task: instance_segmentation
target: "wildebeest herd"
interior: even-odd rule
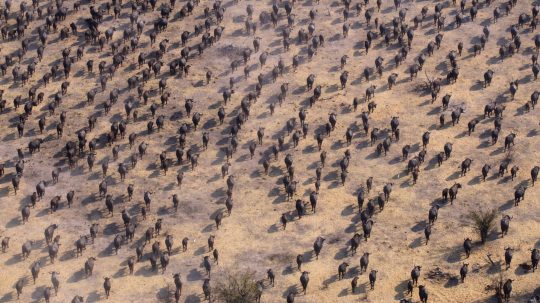
[[[5,0],[0,10],[1,53],[0,104],[0,213],[1,262],[0,301],[45,302],[181,302],[226,301],[218,285],[234,272],[250,271],[256,282],[255,296],[242,302],[540,302],[540,280],[536,272],[540,256],[540,225],[536,183],[540,169],[537,108],[540,38],[536,31],[540,3],[521,0],[401,1],[363,0],[207,1],[201,0],[23,1]],[[495,217],[487,230],[478,232],[473,214],[490,212]]]

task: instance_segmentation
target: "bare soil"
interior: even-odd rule
[[[149,34],[160,11],[149,11],[139,16],[146,24],[137,49],[128,55],[102,93],[97,66],[102,59],[110,66],[112,59],[110,46],[87,45],[83,59],[73,64],[68,91],[53,116],[46,110],[63,81],[61,50],[71,47],[71,57],[83,42],[90,5],[100,6],[106,2],[83,3],[79,12],[73,11],[73,1],[63,2],[70,12],[55,34],[51,30],[42,61],[26,85],[14,81],[10,70],[17,65],[24,71],[38,49],[37,29],[45,19],[33,21],[25,32],[31,46],[21,62],[15,61],[0,82],[7,108],[0,116],[0,159],[6,168],[0,180],[0,237],[11,237],[9,249],[0,255],[0,302],[16,301],[15,282],[24,277],[26,282],[20,302],[39,302],[46,287],[51,285],[49,272],[60,271],[61,290],[50,302],[68,302],[77,294],[89,302],[106,301],[102,278],[112,277],[111,302],[174,302],[173,273],[180,273],[184,281],[181,302],[203,302],[202,284],[206,274],[202,265],[203,256],[210,255],[206,239],[214,234],[221,261],[212,267],[212,283],[234,269],[251,270],[263,280],[269,267],[277,274],[274,288],[266,280],[261,302],[284,302],[289,292],[298,291],[295,302],[394,302],[407,297],[405,288],[414,264],[423,266],[419,283],[427,287],[430,302],[496,302],[491,284],[504,269],[504,247],[515,248],[512,266],[501,274],[514,280],[511,302],[523,302],[540,292],[538,273],[525,270],[518,264],[530,261],[530,248],[540,248],[540,209],[538,205],[538,186],[531,187],[530,170],[539,163],[538,108],[525,113],[524,106],[538,86],[531,73],[531,56],[535,53],[534,32],[527,26],[518,29],[522,43],[518,53],[500,60],[498,47],[511,41],[509,29],[521,13],[531,14],[531,1],[520,0],[510,13],[493,23],[493,10],[505,2],[495,0],[488,8],[482,1],[476,21],[470,21],[468,1],[462,27],[453,26],[459,7],[450,1],[404,1],[400,7],[408,10],[405,20],[411,27],[425,5],[429,10],[424,23],[415,30],[411,49],[404,63],[396,67],[393,59],[399,50],[396,40],[386,47],[383,37],[376,38],[367,54],[363,47],[368,30],[378,32],[373,23],[375,18],[390,27],[398,12],[390,1],[384,1],[379,13],[373,0],[366,7],[374,11],[370,26],[365,23],[365,6],[359,16],[351,3],[348,38],[342,36],[344,5],[339,1],[297,1],[292,12],[296,15],[289,52],[283,50],[281,32],[287,25],[286,12],[280,2],[278,27],[258,22],[259,13],[273,9],[270,1],[225,1],[224,35],[200,56],[194,48],[189,60],[190,73],[183,77],[169,75],[168,63],[181,57],[180,33],[204,22],[204,7],[212,7],[213,1],[203,1],[183,20],[175,17],[186,2],[177,1],[166,30],[158,35],[157,43],[151,46]],[[226,181],[221,176],[233,121],[240,112],[240,101],[255,88],[258,74],[264,75],[264,87],[238,134],[239,147],[229,163],[236,179],[232,215],[225,212]],[[363,230],[355,195],[368,177],[373,177],[373,188],[365,201],[376,198],[386,183],[393,183],[393,192],[382,213],[376,210],[371,238],[361,243],[356,255],[350,255],[349,239]],[[165,234],[173,235],[175,242],[170,264],[164,274],[152,271],[148,258],[151,253],[150,243],[130,276],[126,261],[158,218],[163,219],[163,231],[155,238],[165,250]],[[151,53],[164,38],[170,41],[160,76],[151,78],[143,87],[152,93],[147,105],[127,85],[127,79],[142,72],[137,65],[138,52]],[[321,146],[328,154],[322,177],[317,212],[297,219],[294,204],[297,198],[307,201],[315,183],[315,170],[320,164],[315,134],[323,131],[330,113],[337,113],[337,125]],[[379,156],[362,129],[361,112],[368,109],[364,91],[372,84],[377,86],[374,100],[378,105],[370,117],[370,128],[382,129],[377,145],[389,134],[391,117],[399,117],[400,141],[393,142],[388,154]],[[64,147],[68,141],[77,142],[77,132],[87,127],[88,116],[99,115],[96,127],[86,138],[99,140],[93,172],[86,166],[87,146],[73,169],[68,167]],[[513,217],[508,235],[501,239],[498,219],[484,246],[466,216],[477,209],[493,209]],[[187,162],[176,164],[179,126],[191,122],[184,108],[184,99],[195,99],[194,111],[204,114],[198,128],[188,131],[186,149],[192,147],[201,156],[194,171]],[[409,81],[408,69],[438,33],[433,23],[434,5],[440,2],[446,20],[441,47],[427,60],[417,78]],[[252,4],[262,48],[247,61],[252,74],[245,79],[242,65],[232,73],[230,63],[242,59],[241,51],[252,46],[254,36],[245,33],[246,5]],[[411,158],[422,149],[421,136],[426,131],[432,132],[425,162],[420,165],[420,178],[414,186],[401,157],[402,146],[411,145]],[[31,86],[46,94],[44,101],[32,110],[20,139],[17,134],[18,115],[24,112],[23,105],[15,110],[12,100],[20,94],[25,101]],[[308,27],[310,9],[316,9],[315,33],[324,35],[325,43],[311,60],[307,54],[308,44],[296,44],[298,29]],[[121,148],[116,162],[105,139],[112,122],[127,121],[127,134],[139,134],[134,147],[130,149],[127,137],[113,143]],[[134,240],[114,254],[113,238],[125,232],[120,211],[127,210],[138,224]],[[506,106],[498,143],[490,144],[494,118],[483,118],[484,105],[495,101]],[[498,167],[505,157],[504,138],[512,132],[517,133],[509,167],[520,166],[517,178],[497,177]],[[289,119],[296,118],[296,129],[301,130],[297,112],[306,107],[310,134],[295,147],[285,125]],[[123,29],[130,28],[128,3],[124,3],[120,19],[106,14],[99,30],[117,27],[112,41],[121,41]],[[288,202],[281,179],[287,172],[283,159],[288,153],[293,155],[297,188],[294,198]],[[61,236],[59,258],[51,264],[43,232],[49,224],[59,224],[56,234]],[[21,210],[28,203],[37,183],[43,180],[47,184],[45,197],[31,210],[29,222],[22,225]],[[94,244],[88,246],[81,257],[76,257],[74,243],[82,235],[88,235],[91,223],[100,223],[100,232]],[[458,42],[464,42],[463,56],[458,57],[459,77],[455,84],[447,84],[446,75],[451,69],[447,54],[457,49]],[[368,270],[379,271],[375,290],[370,290],[367,273],[359,274],[359,258],[365,252],[371,252]],[[26,163],[17,195],[12,187],[18,148],[24,149]],[[147,133],[151,103],[160,105],[156,114],[167,118],[163,130]],[[315,73],[315,85],[322,85],[322,98],[310,109],[306,78]],[[298,254],[305,256],[302,269],[311,273],[307,294],[302,293],[295,261]],[[441,205],[428,246],[423,233],[430,207]],[[98,185],[104,178],[114,201],[114,215],[109,215],[104,200],[99,198]],[[427,80],[441,76],[443,85],[435,104],[424,87]],[[453,204],[440,200],[441,191],[457,182],[463,186]],[[79,36],[59,41],[59,30],[75,21],[79,27]],[[348,55],[349,80],[345,90],[339,84],[341,56]],[[339,162],[348,148],[351,154],[346,183],[341,186]],[[453,143],[453,155],[438,168],[436,157],[447,141]],[[277,102],[281,83],[289,82],[287,99],[270,115],[269,104]],[[149,144],[146,155],[131,169],[130,158],[142,141]],[[166,77],[171,100],[161,108],[158,81]],[[1,57],[20,49],[21,40],[2,40]],[[106,115],[103,104],[114,87],[120,90],[119,100]],[[472,47],[480,41],[484,25],[491,33],[483,51],[474,57]],[[251,160],[248,145],[257,140],[258,127],[265,127],[265,138]],[[146,221],[140,215],[144,191],[154,192]],[[58,77],[45,86],[41,78],[55,63],[61,67]],[[524,200],[516,208],[513,203],[514,191],[521,185],[529,186]],[[123,104],[131,98],[140,117],[127,120]],[[223,104],[222,93],[233,77],[236,90],[228,104]],[[159,154],[164,150],[173,164],[166,175],[160,168]],[[63,137],[57,138],[56,125],[63,110],[68,114]],[[280,134],[285,137],[284,149],[274,161],[271,151]],[[287,67],[274,84],[270,73],[282,58]],[[93,275],[85,279],[84,264],[88,257],[97,257]],[[319,235],[327,239],[317,261],[313,252],[313,243]],[[30,258],[22,260],[21,245],[28,240],[35,240]],[[459,124],[452,126],[449,113],[461,106],[465,109]],[[374,61],[379,55],[385,59],[383,77],[375,76]],[[468,236],[474,240],[472,255],[466,260],[462,244]],[[43,266],[34,285],[29,267],[39,259]],[[350,265],[344,280],[337,280],[337,266],[346,260]],[[41,151],[29,155],[28,142],[42,137]],[[63,198],[59,210],[50,214],[49,201],[58,194]],[[483,73],[490,68],[495,74],[490,87],[482,88]],[[471,265],[464,284],[456,279],[463,262]],[[473,159],[471,171],[460,177],[460,163],[466,158]],[[389,91],[386,77],[394,72],[399,74],[398,84]],[[509,96],[509,82],[517,80],[520,85],[514,100]],[[471,135],[467,135],[467,123],[475,117],[482,118]],[[130,170],[122,182],[116,166],[123,161]],[[93,104],[86,104],[86,93],[93,88],[99,91]],[[486,182],[480,181],[483,164],[493,165]],[[222,105],[228,114],[223,125],[218,124],[217,111]],[[351,146],[347,146],[344,135],[349,126],[355,131]],[[68,191],[75,190],[75,203],[68,209],[65,197]],[[452,92],[450,106],[443,112],[440,99]],[[213,219],[220,211],[225,213],[222,226],[217,230]],[[209,149],[202,149],[202,132],[210,132]],[[47,116],[47,129],[40,135],[37,120]],[[174,212],[171,198],[174,193],[180,197],[179,212]],[[135,185],[134,200],[127,201],[127,184]],[[261,67],[257,57],[266,50],[269,54],[266,65]],[[284,231],[279,219],[285,212],[291,220]],[[60,168],[59,183],[52,183],[51,170]],[[349,282],[359,275],[359,286],[353,295]],[[367,83],[361,73],[369,66],[374,73]],[[261,162],[268,156],[272,162],[267,176]],[[109,161],[109,171],[105,179],[100,170],[102,162]],[[292,56],[299,55],[301,64],[295,71],[292,67]],[[86,60],[94,59],[94,73],[86,72]],[[189,237],[188,251],[182,252],[180,240]],[[184,171],[182,188],[176,185],[176,174]],[[351,106],[354,96],[362,101],[355,113]],[[191,38],[187,45],[194,47],[202,40],[200,36]],[[12,14],[18,13],[20,1],[13,1]],[[439,127],[439,116],[444,112],[447,124]],[[210,83],[206,85],[206,71],[214,73]],[[417,287],[412,302],[419,302]],[[14,15],[7,22],[15,24]]]

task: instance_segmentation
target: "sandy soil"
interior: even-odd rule
[[[47,107],[63,80],[60,76],[45,87],[40,77],[55,63],[61,65],[61,49],[72,46],[72,56],[83,41],[84,19],[89,16],[89,3],[84,3],[79,12],[72,11],[72,1],[64,3],[71,11],[59,28],[78,21],[81,37],[58,41],[59,32],[50,34],[43,61],[37,64],[36,73],[25,86],[13,82],[10,68],[0,81],[8,107],[0,116],[0,159],[6,166],[5,175],[0,178],[1,236],[11,238],[9,250],[1,254],[0,302],[16,301],[15,283],[24,276],[27,280],[20,302],[39,302],[44,288],[51,285],[49,271],[60,271],[61,289],[51,302],[68,302],[77,294],[89,302],[105,301],[102,277],[112,277],[111,302],[166,302],[173,299],[173,273],[181,273],[184,284],[182,302],[203,302],[202,282],[206,275],[201,261],[208,253],[207,238],[215,234],[221,262],[213,267],[212,283],[234,269],[250,269],[262,280],[270,267],[277,274],[275,288],[266,281],[262,302],[284,302],[288,292],[301,290],[295,258],[302,253],[311,279],[306,295],[298,295],[295,302],[393,302],[404,298],[413,265],[422,265],[420,284],[427,286],[431,302],[495,302],[492,290],[485,289],[500,273],[498,264],[492,266],[486,256],[504,264],[504,247],[514,247],[514,261],[504,277],[515,279],[511,302],[522,302],[540,292],[538,273],[524,271],[518,264],[530,261],[530,248],[540,248],[540,211],[538,207],[538,186],[528,188],[525,200],[517,207],[513,206],[513,192],[519,185],[530,184],[530,169],[539,163],[538,109],[525,113],[523,107],[537,87],[530,68],[535,34],[527,27],[520,29],[522,47],[516,55],[499,61],[498,46],[510,41],[509,29],[521,13],[531,13],[531,2],[521,0],[509,15],[492,24],[492,11],[504,2],[496,1],[486,8],[483,3],[474,23],[467,15],[461,28],[454,28],[454,17],[460,8],[449,1],[404,1],[409,25],[425,5],[430,9],[423,25],[416,29],[411,51],[402,65],[396,67],[393,58],[399,49],[395,40],[388,48],[378,37],[367,55],[362,47],[375,18],[386,24],[399,14],[387,0],[378,13],[373,0],[367,7],[374,10],[371,26],[366,26],[363,9],[359,17],[351,5],[349,38],[342,38],[343,6],[339,1],[297,1],[293,11],[296,17],[290,50],[284,53],[280,35],[288,20],[282,7],[277,28],[257,22],[260,12],[271,12],[271,1],[225,1],[224,34],[220,41],[199,56],[193,51],[190,74],[183,78],[169,75],[167,63],[180,56],[180,33],[204,22],[203,9],[214,2],[203,0],[191,16],[170,22],[168,29],[157,37],[170,40],[161,75],[144,85],[155,92],[147,105],[137,98],[136,90],[127,90],[126,78],[141,73],[136,64],[139,51],[151,52],[149,34],[158,10],[140,16],[147,23],[137,51],[127,57],[125,62],[93,104],[86,104],[86,91],[99,87],[97,65],[102,59],[111,64],[110,47],[99,53],[96,45],[89,45],[83,58],[74,64],[68,92],[56,112],[49,117]],[[298,186],[295,199],[309,200],[320,158],[314,133],[322,131],[330,113],[337,113],[337,128],[324,140],[323,149],[328,152],[316,214],[310,212],[298,221],[293,201],[288,201],[280,179],[287,171],[283,160],[286,154],[292,154]],[[223,226],[217,231],[213,219],[225,210],[226,184],[221,176],[231,123],[239,112],[241,99],[254,90],[259,72],[266,78],[263,91],[238,135],[240,146],[231,161],[231,172],[236,178],[232,216],[224,215]],[[120,161],[127,163],[137,147],[129,148],[127,137],[114,143],[120,146],[120,158],[115,162],[104,138],[112,122],[125,120],[124,101],[133,97],[140,118],[128,122],[127,133],[138,133],[137,145],[144,141],[150,145],[145,156],[122,182],[116,168]],[[394,183],[392,195],[384,210],[373,215],[374,227],[369,241],[361,243],[357,255],[351,255],[348,242],[354,233],[363,233],[355,195],[369,176],[375,180],[368,199],[375,199],[386,183]],[[174,235],[175,246],[167,272],[153,272],[147,258],[152,249],[147,245],[144,260],[136,264],[134,274],[129,276],[125,260],[134,255],[136,245],[144,241],[144,232],[159,218],[163,219],[163,232],[156,238],[164,249],[165,234]],[[399,116],[401,136],[386,156],[379,156],[362,129],[360,113],[368,107],[364,101],[354,113],[351,106],[354,96],[363,100],[367,86],[378,85],[374,100],[378,106],[370,118],[370,128],[390,129],[390,117]],[[200,150],[199,165],[192,172],[187,164],[173,166],[166,176],[159,168],[159,154],[166,150],[174,163],[179,125],[191,122],[184,109],[185,98],[195,99],[194,112],[204,113],[199,128],[188,133],[187,144]],[[78,141],[76,132],[87,126],[87,116],[99,114],[97,126],[87,137],[99,139],[94,170],[90,172],[83,154],[75,168],[69,169],[62,149],[69,140]],[[498,221],[486,244],[480,245],[478,235],[468,223],[467,214],[476,209],[494,209],[513,218],[508,236],[500,239]],[[409,82],[408,69],[437,33],[432,19],[435,3],[441,3],[446,20],[442,45],[427,61],[417,79]],[[253,4],[262,49],[248,60],[252,75],[245,80],[242,69],[231,72],[230,61],[242,59],[241,50],[252,45],[253,36],[244,31],[246,4]],[[451,68],[446,55],[461,41],[464,45],[463,55],[457,59],[461,71],[457,83],[449,85],[445,80],[435,104],[423,89],[427,76],[444,78]],[[494,101],[506,105],[499,143],[491,146],[489,133],[493,126],[493,118],[482,119],[471,136],[467,136],[467,122],[483,114],[484,105]],[[405,170],[407,161],[401,161],[401,147],[411,144],[411,157],[421,150],[421,134],[431,130],[431,140],[416,186]],[[23,138],[17,138],[18,114],[23,113],[23,106],[16,110],[11,101],[20,94],[25,99],[31,86],[45,93],[45,100],[34,109],[25,126]],[[158,80],[165,77],[173,99],[156,113],[166,117],[165,129],[148,135],[145,124],[152,119],[149,109],[151,102],[159,103]],[[307,57],[307,44],[296,44],[297,30],[308,27],[310,9],[316,9],[316,33],[324,35],[326,43],[310,61]],[[503,150],[504,137],[512,132],[517,133],[511,164],[521,167],[516,180],[495,177],[499,165],[507,155]],[[308,108],[309,135],[295,149],[285,127],[287,120],[297,118],[300,108]],[[126,208],[138,223],[134,242],[124,245],[116,256],[112,244],[115,235],[124,233],[120,211]],[[375,289],[370,291],[367,273],[360,275],[357,293],[351,293],[350,282],[359,272],[359,259],[363,252],[371,252],[368,270],[379,270]],[[103,200],[98,198],[98,185],[102,179],[100,164],[109,159],[108,185],[115,202],[114,216],[109,216]],[[51,265],[43,235],[44,228],[56,222],[61,240],[59,259]],[[29,222],[22,225],[20,212],[41,179],[47,183],[45,196],[31,212]],[[129,8],[125,5],[119,20],[106,15],[99,29],[118,28],[112,40],[121,40],[123,29],[129,27]],[[88,246],[82,257],[75,257],[74,242],[82,235],[88,235],[91,223],[100,223],[100,232],[94,244]],[[36,20],[26,30],[31,46],[20,64],[22,71],[35,56],[38,43],[36,28],[45,20]],[[262,159],[269,154],[279,135],[285,135],[286,146],[277,161],[272,160],[269,175],[264,175]],[[19,147],[25,150],[25,169],[17,195],[11,184]],[[322,99],[309,109],[310,91],[305,90],[306,77],[312,73],[317,75],[315,85],[322,85]],[[361,73],[379,56],[385,58],[384,75],[365,82]],[[423,233],[430,206],[441,205],[429,245],[425,245]],[[463,284],[447,277],[429,278],[427,273],[437,268],[451,276],[458,276],[462,263],[469,263],[469,276]],[[441,190],[457,182],[464,185],[453,205],[440,201]],[[347,182],[341,186],[339,162],[347,148],[352,153]],[[472,46],[480,40],[483,26],[488,26],[491,34],[483,53],[473,57]],[[345,68],[349,73],[349,83],[343,91],[339,86],[340,58],[346,54],[350,57]],[[102,104],[115,86],[121,90],[120,99],[106,116]],[[269,104],[275,103],[282,83],[289,82],[289,92],[285,102],[270,115]],[[438,168],[436,157],[447,141],[455,145],[451,158]],[[452,92],[446,125],[440,128],[441,97]],[[152,207],[145,221],[140,215],[144,191],[153,191]],[[223,105],[221,94],[232,76],[235,80],[235,92],[230,103]],[[250,160],[248,145],[257,140],[257,128],[265,127],[264,141]],[[272,84],[270,73],[281,57],[287,65],[285,74]],[[63,138],[56,139],[56,124],[62,111],[68,114]],[[327,238],[318,261],[312,254],[313,243],[318,235]],[[83,264],[89,256],[97,259],[93,276],[84,278]],[[20,41],[2,41],[1,55],[10,54],[20,47]],[[460,178],[458,165],[467,157],[474,159],[470,173]],[[31,280],[30,266],[38,259],[44,265],[34,286]],[[21,245],[28,240],[36,241],[29,259],[21,260]],[[451,127],[450,112],[459,106],[466,108],[458,125]],[[472,255],[466,261],[462,246],[465,237],[475,240]],[[41,152],[29,155],[28,141],[43,137]],[[62,196],[62,205],[56,213],[49,214],[49,201],[56,195]],[[484,89],[480,81],[488,68],[495,72],[492,85]],[[337,266],[346,260],[350,265],[344,280],[337,280]],[[389,91],[385,80],[391,72],[399,73],[398,84]],[[511,80],[519,80],[519,89],[513,101],[507,89]],[[493,166],[486,182],[481,182],[480,168],[487,163]],[[221,105],[227,110],[226,124],[218,124],[217,111]],[[346,147],[344,133],[351,126],[355,134],[351,146]],[[70,189],[76,191],[74,205],[68,209],[65,196]],[[278,218],[286,212],[292,220],[284,231]],[[39,135],[38,119],[47,115],[47,130]],[[210,134],[209,148],[203,151],[201,138],[203,131]],[[135,184],[134,200],[127,201],[126,185]],[[180,195],[179,212],[173,212],[171,195]],[[260,52],[270,52],[264,68],[257,63]],[[59,183],[52,184],[51,170],[61,168]],[[176,171],[186,173],[181,189],[176,186]],[[302,64],[293,72],[292,57],[298,53]],[[182,253],[180,241],[185,237],[190,238],[188,251]],[[87,73],[85,61],[94,59],[94,74]],[[205,82],[206,70],[212,70],[214,77],[208,86]],[[201,40],[193,36],[188,44],[195,47]],[[173,15],[186,3],[177,2]],[[18,11],[20,1],[14,1],[12,10]],[[417,288],[412,301],[419,302]]]

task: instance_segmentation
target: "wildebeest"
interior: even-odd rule
[[[512,217],[508,215],[504,215],[501,220],[500,222],[501,232],[501,237],[504,237],[508,232],[509,226],[512,219]]]
[[[430,209],[428,215],[428,220],[430,225],[433,225],[437,219],[438,215],[438,211],[440,206],[439,205],[435,205],[431,208]]]
[[[468,263],[464,263],[461,268],[460,270],[460,274],[462,283],[464,283],[464,281],[468,273],[468,265],[469,265]]]
[[[369,257],[370,253],[368,252],[364,252],[364,253],[360,259],[360,274],[367,271],[367,268],[369,264]]]
[[[432,230],[431,229],[431,224],[429,224],[425,227],[424,232],[424,233],[426,240],[426,244],[427,246],[431,235]]]
[[[448,192],[450,199],[452,205],[453,201],[454,200],[457,198],[458,190],[463,187],[462,186],[460,183],[456,183],[451,187],[450,188]]]
[[[539,261],[540,261],[540,250],[536,248],[535,248],[531,250],[531,264],[532,262],[531,268],[533,271],[533,272],[537,269]]]
[[[38,277],[40,272],[41,266],[41,262],[38,260],[33,263],[31,267],[31,272],[33,279],[34,285]]]
[[[107,300],[109,298],[110,292],[112,286],[111,282],[111,278],[105,276],[103,286]]]
[[[419,285],[419,293],[420,301],[423,303],[427,303],[428,299],[428,293],[425,286],[423,285]]]
[[[506,247],[505,250],[504,258],[505,260],[506,269],[507,271],[510,267],[512,261],[513,255],[513,249],[509,247]]]
[[[471,163],[472,165],[473,160],[469,158],[466,158],[461,164],[461,171],[460,176],[465,176],[466,174],[470,169]]]
[[[467,238],[464,240],[463,247],[467,258],[469,258],[472,248],[472,240],[469,238]]]
[[[370,285],[371,290],[374,290],[376,280],[377,270],[371,270],[369,275],[369,279]]]
[[[525,192],[527,188],[527,186],[520,185],[515,191],[514,196],[514,206],[519,206],[519,202],[523,200],[524,200],[525,194]]]
[[[2,237],[1,245],[2,253],[5,253],[6,251],[9,247],[9,245],[10,237],[4,237],[3,239]]]
[[[345,275],[347,268],[350,265],[346,262],[342,262],[338,267],[338,280],[340,280],[345,277]]]
[[[322,249],[323,245],[323,244],[326,239],[320,236],[318,236],[313,245],[314,252],[316,256],[317,261],[318,259],[318,257]]]
[[[414,266],[411,272],[411,278],[414,286],[418,284],[418,279],[420,276],[421,266]]]
[[[507,303],[508,302],[512,291],[512,282],[515,281],[511,279],[507,279],[503,286],[504,299]]]
[[[537,181],[538,175],[540,171],[540,166],[535,166],[531,171],[531,177],[532,185],[533,187],[536,181]]]
[[[487,164],[485,164],[482,168],[482,180],[485,181],[486,181],[486,178],[491,168],[491,165]]]
[[[309,282],[309,272],[305,271],[301,274],[300,280],[303,290],[303,291],[305,295],[307,291],[307,287]]]

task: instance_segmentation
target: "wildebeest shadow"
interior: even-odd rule
[[[475,81],[477,82],[471,86],[469,90],[472,91],[478,91],[482,89],[483,89],[483,82],[478,80],[479,81]]]
[[[337,188],[342,186],[344,185],[340,182],[342,181],[334,181],[330,183],[330,185],[326,188],[331,189]]]
[[[498,182],[496,183],[499,184],[500,184],[508,182],[511,180],[511,176],[505,176],[501,178],[500,178]]]
[[[46,286],[39,286],[38,288],[37,286],[31,294],[31,298],[34,300],[39,301],[42,297],[43,299],[43,291],[45,290]]]
[[[445,288],[451,288],[457,286],[459,283],[459,279],[456,277],[450,277],[444,285]]]
[[[197,281],[203,279],[203,275],[199,270],[195,269],[191,269],[191,270],[186,277],[187,280],[190,281]]]
[[[460,172],[458,171],[454,172],[453,174],[446,178],[446,181],[450,181],[458,179],[460,176]]]
[[[50,213],[50,212],[49,208],[45,208],[41,210],[34,216],[38,217],[42,217]]]
[[[343,297],[349,295],[350,288],[349,290],[349,288],[345,288],[343,289],[342,289],[338,295],[338,297]]]
[[[299,294],[302,293],[301,289],[302,288],[295,284],[290,286],[282,293],[282,297],[285,298],[291,293]]]
[[[469,181],[467,184],[472,186],[473,185],[479,184],[481,182],[482,178],[481,176],[476,176],[470,180]]]
[[[460,133],[455,136],[454,138],[459,139],[459,138],[463,138],[467,136],[468,136],[468,131],[464,131]]]
[[[501,211],[505,211],[511,209],[514,204],[514,200],[512,199],[509,200],[498,208],[500,212]]]
[[[9,292],[5,294],[0,298],[0,302],[7,302],[15,300],[14,297],[15,293],[12,291],[13,292]]]
[[[215,190],[211,195],[211,197],[215,198],[219,198],[225,196],[226,193],[224,189],[223,188],[219,188]]]
[[[396,157],[389,161],[388,164],[392,165],[395,164],[402,162],[403,162],[403,160],[401,156],[397,156],[399,157]]]
[[[4,264],[5,265],[7,266],[12,265],[18,262],[22,261],[22,256],[19,254],[14,254],[13,256],[5,261]]]
[[[447,255],[445,259],[450,263],[456,263],[460,261],[461,261],[461,259],[462,247],[460,246],[451,250]]]
[[[420,247],[422,244],[422,240],[423,238],[421,237],[419,237],[415,239],[409,244],[409,248],[413,249],[416,248]]]
[[[269,171],[269,176],[274,177],[275,177],[279,176],[283,174],[283,170],[279,167],[275,166],[272,166]]]
[[[355,233],[357,229],[357,227],[355,223],[351,223],[344,231],[347,233]]]
[[[354,206],[353,205],[349,205],[347,206],[342,210],[341,215],[342,216],[347,216],[353,214],[354,210]]]
[[[335,254],[334,259],[336,260],[340,260],[345,258],[348,257],[349,253],[349,249],[348,246],[347,246],[339,249],[337,253]]]
[[[437,157],[434,157],[430,159],[427,166],[423,169],[426,170],[430,170],[435,168],[438,167],[438,161]]]
[[[268,233],[274,233],[280,231],[280,226],[277,224],[275,223],[271,225],[267,230]]]
[[[184,302],[189,303],[200,303],[201,301],[201,300],[200,296],[195,294],[192,294],[186,297],[186,301]]]
[[[147,265],[143,265],[136,271],[135,271],[134,275],[139,276],[150,277],[159,274],[160,271],[159,268],[157,270],[153,270],[151,266],[149,264]]]
[[[441,113],[441,108],[438,106],[433,108],[426,114],[429,116],[431,116]]]
[[[514,269],[514,274],[517,276],[522,276],[533,272],[530,270],[528,270],[522,266],[521,267],[521,263],[518,267],[517,265],[515,271]]]
[[[394,297],[394,299],[399,300],[404,298],[405,297],[404,293],[406,292],[409,280],[405,280],[401,282],[394,288],[394,290],[396,293]]]
[[[483,141],[476,147],[480,149],[482,148],[486,148],[492,145],[491,142],[492,141],[487,140],[485,141]]]
[[[423,231],[427,223],[424,221],[420,221],[416,223],[411,229],[411,231],[416,232],[418,232]]]
[[[326,288],[331,284],[337,281],[338,280],[337,273],[336,275],[332,275],[332,276],[326,279],[322,282],[323,286],[323,288]]]
[[[512,188],[517,189],[521,187],[530,186],[529,184],[529,180],[527,179],[528,180],[523,180],[517,184]]]
[[[100,301],[101,297],[101,295],[97,292],[99,291],[94,291],[90,293],[89,293],[87,297],[86,296],[86,301],[87,303],[91,303]]]
[[[8,228],[12,228],[21,224],[19,218],[20,217],[15,217],[13,218],[9,221],[6,223],[5,227]]]
[[[338,172],[339,171],[335,170],[331,172],[330,172],[323,177],[323,180],[328,182],[331,181],[336,180],[338,177]]]
[[[500,147],[490,153],[489,155],[492,156],[498,155],[504,152],[504,147]]]
[[[85,197],[85,198],[81,200],[81,204],[84,206],[91,203],[96,202],[98,200],[95,193],[94,193],[90,195]]]
[[[533,137],[538,135],[538,131],[536,130],[531,130],[527,133],[527,137]]]
[[[68,278],[67,282],[70,283],[76,283],[80,281],[84,278],[85,278],[85,274],[84,269],[79,269],[81,270],[76,271]]]

